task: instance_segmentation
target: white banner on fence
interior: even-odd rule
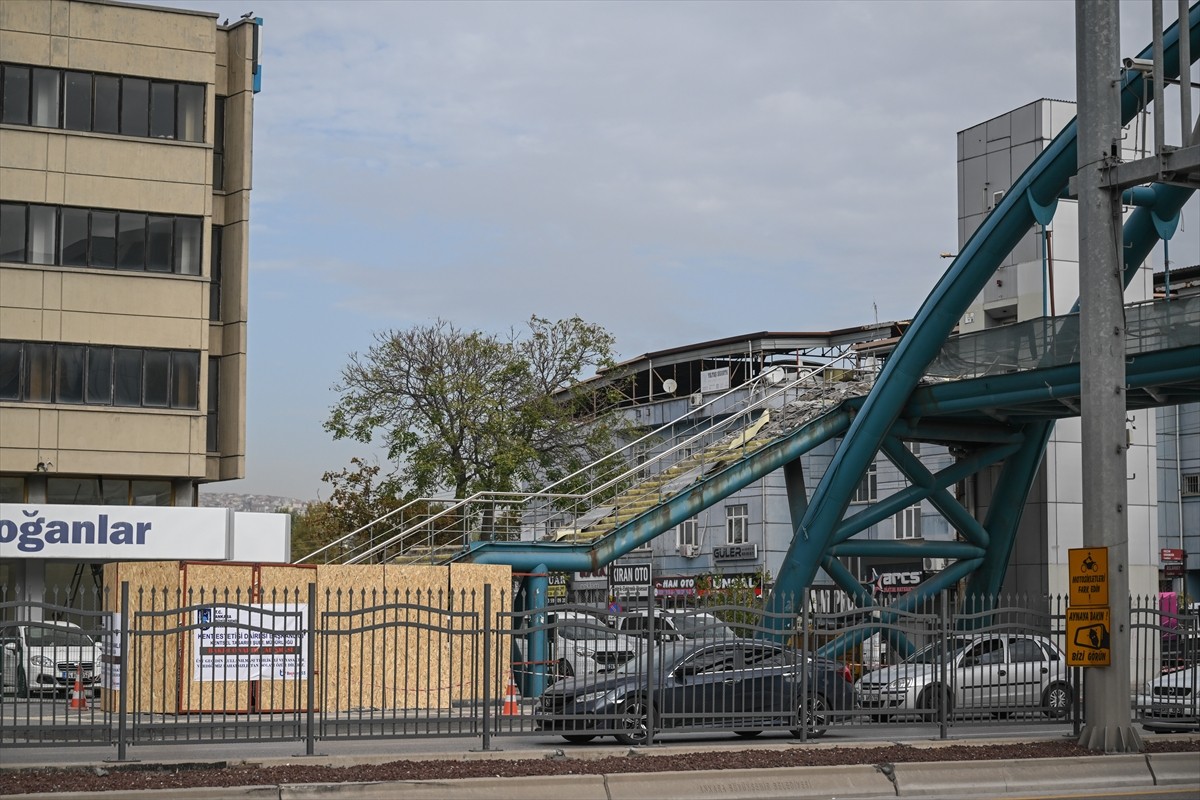
[[[307,648],[308,604],[260,604],[249,607],[216,606],[198,609],[194,614],[194,643],[193,654],[194,662],[193,681],[235,681],[281,679],[293,680],[308,678],[308,667],[305,658]],[[264,630],[251,630],[242,625]]]
[[[101,655],[100,664],[95,667],[100,686],[112,690],[120,690],[121,686],[120,678],[122,657],[120,637],[123,620],[121,613],[111,612],[108,617],[104,619],[105,628],[109,633],[100,640]]]

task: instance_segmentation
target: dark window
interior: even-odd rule
[[[129,212],[120,212],[118,219],[117,252],[117,267],[121,269],[135,269],[140,270],[145,268],[146,215]]]
[[[222,257],[223,227],[214,225],[211,229],[212,234],[210,248],[210,308],[209,312],[210,320],[221,320]]]
[[[172,268],[174,218],[150,215],[148,219],[148,231],[146,261],[146,268],[151,271],[160,272],[171,272]]]
[[[143,356],[142,405],[152,407],[168,407],[169,401],[170,353],[166,351],[146,350]]]
[[[92,122],[92,73],[80,72],[66,72],[64,80],[64,104],[63,127],[69,130],[91,130]]]
[[[1032,640],[1020,638],[1022,639],[1011,639],[1009,643],[1009,662],[1032,662],[1045,660],[1043,651],[1037,643]]]
[[[52,206],[31,205],[29,208],[27,256],[28,262],[34,264],[51,265],[55,263],[57,209]]]
[[[56,70],[40,68],[35,68],[33,72],[32,113],[32,124],[41,127],[59,127],[59,82],[60,72]]]
[[[121,79],[120,133],[125,135],[138,136],[148,136],[149,99],[149,80],[126,77]]]
[[[220,365],[220,359],[216,357],[208,357],[208,381],[206,423],[206,448],[208,452],[217,452],[219,448],[219,427]]]
[[[81,345],[65,345],[61,344],[56,347],[56,377],[55,402],[64,403],[82,403],[84,399],[84,359],[85,347]]]
[[[117,216],[116,212],[100,211],[93,211],[91,215],[91,266],[111,268],[116,266],[116,224]]]
[[[86,209],[70,208],[63,208],[61,214],[61,240],[60,249],[62,266],[88,266],[88,222],[89,214]]]
[[[0,116],[0,122],[15,124],[29,124],[30,98],[30,68],[5,65],[3,73],[3,112]]]
[[[131,505],[150,506],[171,506],[171,486],[169,481],[133,480],[131,484]]]
[[[175,83],[153,82],[150,88],[150,136],[154,138],[175,138]]]
[[[202,220],[197,217],[175,217],[175,231],[174,248],[175,252],[174,265],[175,273],[186,275],[200,275],[201,252]]]
[[[141,377],[142,351],[137,349],[121,348],[114,348],[113,384],[114,388],[114,405],[123,406],[141,406],[141,389],[142,381]]]
[[[0,400],[21,400],[21,395],[21,344],[16,342],[0,342]]]
[[[176,138],[185,141],[200,142],[204,141],[204,112],[205,90],[203,86],[192,84],[179,84],[177,98]]]
[[[224,189],[224,177],[225,113],[227,101],[227,96],[216,96],[214,119],[213,181],[213,188],[218,191]]]
[[[114,76],[96,75],[95,80],[95,87],[94,120],[92,130],[105,133],[119,133],[120,79]]]
[[[54,363],[54,344],[26,343],[25,348],[25,372],[24,391],[25,399],[30,402],[52,402]]]
[[[26,209],[25,205],[9,204],[0,204],[0,261],[24,263],[26,259],[26,227],[25,223]]]
[[[199,373],[199,353],[194,351],[176,351],[171,354],[170,406],[174,408],[198,409]]]
[[[107,478],[99,479],[99,486],[102,504],[111,505],[129,505],[130,482],[126,480]]]
[[[109,347],[92,346],[87,348],[87,364],[86,403],[111,405],[113,396],[113,348]]]

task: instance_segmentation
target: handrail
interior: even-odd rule
[[[361,563],[398,545],[405,551],[403,544],[417,534],[428,541],[431,555],[434,549],[432,523],[462,509],[481,504],[515,500],[511,505],[520,506],[542,499],[548,507],[551,502],[566,500],[581,505],[654,465],[660,463],[698,441],[726,431],[765,407],[769,408],[772,401],[796,389],[845,359],[845,355],[832,358],[826,363],[808,370],[780,388],[755,400],[751,399],[767,373],[763,373],[695,408],[683,416],[669,422],[538,491],[526,493],[514,492],[480,492],[459,500],[431,515],[423,517],[411,526],[380,542],[368,544],[367,548],[347,558],[345,563]],[[571,479],[580,477],[600,465],[630,451],[639,444],[655,439],[663,433],[677,427],[680,421],[693,417],[699,418],[729,396],[746,391],[748,403],[727,418],[684,439],[645,462],[626,469],[581,493],[567,493],[550,491]],[[469,546],[464,530],[463,550]],[[629,464],[625,458],[618,462],[623,466]]]

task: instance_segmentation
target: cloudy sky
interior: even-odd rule
[[[1074,3],[1061,0],[978,2],[366,2],[299,0],[170,3],[235,19],[248,11],[264,18],[263,91],[256,97],[252,218],[247,478],[210,488],[312,499],[329,495],[321,475],[373,450],[332,439],[321,429],[348,354],[369,348],[373,332],[448,319],[465,328],[501,332],[535,314],[553,319],[579,315],[612,331],[622,358],[702,340],[764,330],[820,330],[911,316],[948,263],[937,254],[956,249],[956,132],[1042,97],[1074,100]],[[1150,41],[1150,3],[1122,3],[1122,54],[1131,56]],[[1194,201],[1171,250],[1174,262],[1197,263],[1200,236]]]

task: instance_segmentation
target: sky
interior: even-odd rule
[[[329,497],[322,473],[382,456],[370,446],[334,440],[322,429],[350,354],[368,350],[376,332],[448,320],[463,329],[502,333],[536,315],[556,320],[577,315],[613,333],[620,358],[748,332],[826,330],[911,317],[948,264],[938,253],[957,250],[956,133],[1040,98],[1075,99],[1074,3],[1066,0],[923,2],[416,2],[159,0],[235,20],[247,12],[263,18],[262,91],[255,98],[251,217],[246,479],[207,485],[206,490],[280,495],[310,501]],[[1151,41],[1150,3],[1122,2],[1122,55],[1133,55]],[[1176,266],[1200,262],[1200,228],[1194,199],[1170,248]]]

